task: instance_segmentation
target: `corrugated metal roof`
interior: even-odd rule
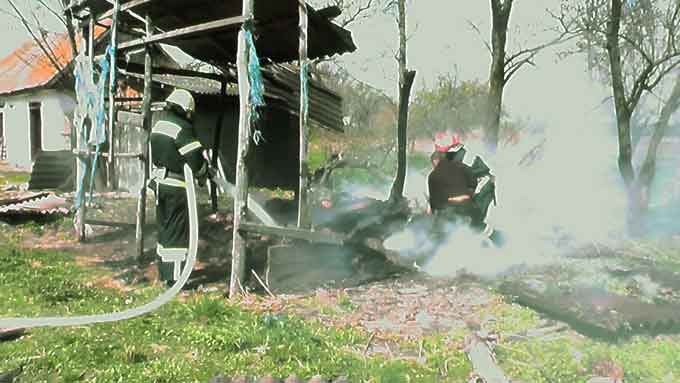
[[[38,215],[67,214],[70,212],[67,201],[65,199],[58,197],[53,193],[38,193],[36,194],[23,194],[10,199],[0,200],[0,216],[5,215]]]
[[[300,79],[298,66],[290,64],[276,64],[270,63],[262,67],[265,96],[271,99],[279,100],[292,115],[299,115]],[[326,88],[315,80],[311,78],[310,83],[309,103],[310,101],[309,116],[311,121],[325,127],[339,131],[343,131],[342,112],[342,98]],[[157,74],[152,76],[153,81],[169,86],[182,88],[198,94],[211,95],[219,95],[221,91],[221,82],[211,77],[197,72],[195,76],[189,76],[170,74]],[[237,83],[229,82],[227,86],[227,96],[238,96],[238,87]],[[130,76],[139,79],[143,79],[143,75],[139,73],[124,72]]]
[[[269,1],[256,1],[254,6],[256,45],[258,56],[277,62],[290,62],[299,58],[298,0]],[[241,16],[242,0],[154,0],[134,8],[135,13],[150,16],[155,27],[168,31],[230,17]],[[227,28],[221,30],[180,37],[167,42],[180,48],[190,55],[203,61],[219,65],[236,62],[236,48],[238,28]],[[355,51],[356,47],[352,39],[351,32],[331,22],[327,17],[308,6],[309,20],[308,53],[310,58],[321,58]],[[71,0],[75,11],[84,10],[88,8],[100,13],[111,8],[111,4],[104,0]],[[138,21],[125,14],[120,15],[129,25],[139,25]],[[130,0],[121,2],[127,4]]]

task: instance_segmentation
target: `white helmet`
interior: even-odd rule
[[[176,105],[183,109],[185,112],[190,113],[194,112],[195,108],[195,102],[193,97],[189,91],[182,89],[175,89],[166,100],[167,103],[171,103]]]

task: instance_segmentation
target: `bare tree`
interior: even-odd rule
[[[584,31],[584,42],[580,47],[590,50],[590,68],[604,74],[604,79],[612,87],[618,134],[618,165],[620,173],[628,190],[631,204],[631,223],[637,223],[648,207],[648,190],[653,180],[658,147],[665,134],[669,119],[678,108],[680,93],[680,81],[674,72],[680,63],[680,50],[675,42],[680,31],[680,2],[673,0],[642,0],[634,2],[624,2],[620,0],[584,0],[567,10],[578,19],[580,30]],[[676,82],[659,115],[643,165],[637,175],[632,163],[633,151],[631,127],[631,120],[644,95],[653,92],[669,75],[673,75]]]
[[[554,16],[558,22],[558,26],[550,30],[558,32],[556,37],[546,42],[530,47],[519,47],[513,52],[509,53],[507,48],[508,38],[508,28],[514,0],[490,0],[492,18],[491,29],[491,43],[483,41],[491,56],[491,61],[489,79],[489,92],[487,120],[485,124],[485,140],[490,150],[495,151],[498,145],[500,133],[500,123],[502,110],[503,94],[506,86],[511,79],[519,70],[527,65],[535,65],[534,59],[538,53],[547,48],[575,37],[570,31],[569,25],[564,22],[564,18]],[[470,23],[474,30],[481,35],[478,27]]]
[[[399,32],[399,50],[397,55],[397,59],[399,66],[399,100],[397,130],[397,152],[398,160],[397,173],[391,189],[389,200],[393,202],[403,199],[403,194],[405,185],[407,158],[407,146],[408,136],[407,132],[408,124],[408,112],[410,96],[416,73],[414,70],[408,70],[407,65],[406,0],[393,0],[388,3],[386,9],[397,9],[397,21]]]

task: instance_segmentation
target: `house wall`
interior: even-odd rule
[[[32,165],[29,113],[29,104],[33,102],[41,102],[42,133],[41,131],[42,144],[41,151],[54,151],[70,149],[70,139],[66,136],[75,105],[75,101],[72,95],[62,91],[52,90],[44,90],[5,97],[0,96],[0,100],[5,102],[3,110],[5,117],[5,135],[7,142],[7,161],[12,165],[23,168],[30,169]]]

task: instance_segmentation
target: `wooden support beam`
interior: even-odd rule
[[[142,153],[116,153],[116,158],[121,159],[125,159],[136,158],[141,159],[145,155]],[[81,150],[75,149],[71,152],[78,157],[88,158],[92,153],[88,150]],[[100,153],[100,157],[105,158],[109,157],[109,153]]]
[[[299,166],[298,219],[297,224],[299,228],[307,228],[311,227],[311,216],[309,208],[308,187],[309,172],[308,159],[308,123],[307,119],[308,115],[309,97],[303,93],[304,86],[308,84],[307,72],[303,69],[308,65],[308,19],[307,6],[304,0],[299,0],[299,53],[300,75],[300,102],[299,125]]]
[[[148,44],[159,43],[178,38],[229,28],[238,28],[243,22],[245,20],[243,16],[236,16],[191,26],[149,36],[145,38],[133,40],[120,44],[119,49],[122,50],[128,50],[138,48]]]
[[[248,171],[246,160],[250,146],[251,119],[250,92],[251,86],[248,75],[249,51],[244,28],[239,31],[237,46],[237,69],[239,88],[239,125],[235,192],[234,199],[234,211],[233,234],[232,261],[229,296],[233,298],[240,293],[240,287],[245,278],[246,248],[245,239],[240,229],[241,225],[246,219],[248,195]],[[254,15],[254,0],[243,0],[241,20],[252,20]]]
[[[143,101],[143,98],[139,97],[116,97],[115,99],[114,97],[114,102],[136,102]]]
[[[222,127],[226,111],[226,100],[227,82],[226,79],[221,82],[221,92],[220,101],[221,111],[218,117],[213,138],[213,142],[211,164],[212,169],[218,169],[219,156],[221,141],[221,135]],[[216,182],[211,180],[210,185],[210,192],[212,209],[214,213],[218,213],[218,191]]]
[[[131,12],[135,8],[144,5],[149,4],[155,0],[130,0],[120,6],[120,12]],[[114,9],[111,9],[98,16],[98,21],[106,19],[111,18],[114,13]]]
[[[108,91],[109,100],[114,100],[117,92],[117,63],[116,56],[118,33],[118,20],[120,8],[120,0],[114,0],[111,30],[111,50],[109,80],[109,87]],[[107,159],[107,186],[112,190],[116,190],[117,186],[115,163],[115,142],[116,106],[116,102],[109,102],[108,126],[109,130],[108,135],[109,151]]]
[[[345,236],[341,234],[330,232],[317,232],[296,228],[278,227],[249,223],[241,223],[240,230],[244,232],[288,238],[308,241],[312,243],[318,243],[338,245],[343,246],[346,240]]]
[[[80,183],[80,179],[86,176],[88,167],[85,165],[86,174],[78,174],[76,184],[77,182],[77,192],[81,195],[82,199],[81,204],[76,213],[75,225],[79,242],[82,242],[86,240],[85,222],[87,206],[85,199],[86,199],[86,190],[85,185]],[[88,54],[88,62],[91,68],[94,66],[94,40],[95,20],[93,15],[90,16],[87,28],[87,42],[86,47]],[[83,124],[78,135],[78,149],[80,149],[87,144],[89,134],[85,131],[88,127]],[[87,164],[87,160],[81,160],[81,164],[83,163]],[[90,157],[89,146],[88,147],[88,157]],[[84,138],[85,142],[82,141]]]
[[[237,78],[228,73],[222,74],[204,73],[191,70],[160,67],[157,66],[152,68],[153,75],[175,75],[196,78],[203,78],[218,81],[222,81],[225,79],[230,82],[236,82]],[[144,73],[144,67],[145,66],[133,63],[126,64],[126,69],[119,70],[122,75],[137,78],[141,77],[140,73]]]
[[[83,207],[84,203],[79,207],[77,208],[74,219],[74,225],[79,242],[83,240],[84,226]],[[86,163],[85,159],[78,157],[76,160],[76,180],[75,184],[76,194],[78,196],[81,191],[81,184],[80,180],[84,177],[82,168],[86,168]],[[83,135],[84,124],[75,125],[76,133],[76,149],[80,150],[83,144],[82,133]],[[85,29],[82,25],[82,21],[78,21],[82,38],[85,36]],[[81,38],[81,47],[86,47],[86,43]]]
[[[145,57],[144,88],[142,113],[143,119],[142,118],[143,131],[142,135],[146,135],[142,148],[143,154],[141,163],[142,169],[142,183],[140,186],[140,192],[136,217],[136,248],[138,260],[143,257],[144,249],[144,227],[146,220],[146,202],[147,196],[146,189],[146,185],[149,178],[149,141],[151,128],[152,118],[151,106],[152,102],[152,74],[153,62],[150,46],[145,46]],[[146,20],[146,30],[147,36],[151,36],[153,29],[152,19],[147,15]]]

